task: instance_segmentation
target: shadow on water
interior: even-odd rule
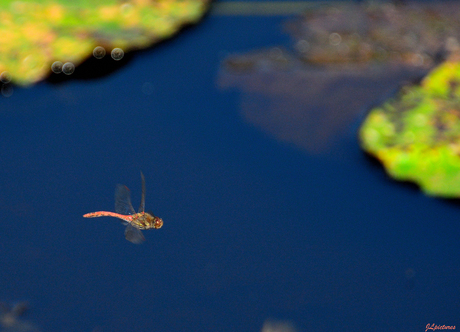
[[[114,60],[111,56],[111,50],[106,48],[106,54],[100,59],[90,56],[75,68],[71,74],[67,75],[63,73],[56,74],[50,69],[49,75],[42,81],[31,85],[43,83],[48,83],[53,85],[57,85],[74,80],[81,80],[85,81],[97,79],[101,79],[107,77],[115,72],[124,68],[137,56],[144,54],[148,54],[161,48],[167,46],[173,46],[177,43],[181,43],[182,39],[191,37],[190,33],[198,27],[200,22],[209,16],[209,11],[203,15],[201,20],[195,24],[188,24],[181,27],[177,33],[169,38],[152,43],[152,45],[143,49],[134,49],[127,52],[118,60]],[[0,97],[10,97],[16,88],[22,88],[9,81],[5,82],[0,81]]]
[[[131,52],[126,54],[125,54],[121,60],[117,61],[111,58],[110,54],[106,54],[102,59],[98,59],[91,57],[86,60],[76,68],[75,72],[70,75],[66,75],[63,73],[57,74],[51,73],[49,77],[46,80],[47,83],[58,84],[72,80],[90,80],[104,78],[123,68],[131,62],[135,55]]]
[[[362,151],[363,159],[366,164],[366,168],[372,169],[373,173],[378,175],[381,180],[385,181],[389,181],[392,185],[397,186],[402,189],[408,190],[413,193],[420,193],[425,195],[422,191],[419,185],[418,186],[415,182],[395,179],[388,175],[383,165],[380,160],[374,156],[366,152]],[[455,206],[460,208],[460,198],[450,198],[430,196],[427,196],[437,200],[443,203],[451,206]]]
[[[446,198],[441,200],[443,201],[441,202],[446,202],[444,203],[448,204],[452,206],[455,206],[459,208],[460,208],[460,198]]]
[[[118,61],[113,59],[110,54],[111,50],[106,48],[106,54],[102,59],[98,59],[93,56],[92,55],[76,67],[75,71],[70,75],[61,74],[54,74],[50,69],[50,74],[44,81],[51,84],[60,84],[73,80],[84,80],[84,81],[104,78],[108,76],[130,64],[132,60],[141,55],[149,54],[162,48],[168,46],[180,45],[182,38],[190,38],[193,31],[198,28],[201,21],[206,19],[209,15],[209,11],[203,15],[201,20],[195,24],[187,24],[180,28],[178,32],[169,38],[155,42],[149,47],[142,49],[134,49],[124,53],[123,57]]]
[[[383,165],[380,160],[374,156],[370,154],[363,151],[362,153],[364,157],[364,161],[367,165],[366,164],[367,168],[372,169],[374,174],[379,174],[380,178],[386,181],[390,181],[393,185],[396,185],[404,189],[410,190],[413,194],[414,192],[420,193],[421,191],[420,187],[415,183],[411,181],[397,180],[388,175]]]

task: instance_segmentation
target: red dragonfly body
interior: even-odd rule
[[[123,220],[127,226],[125,230],[125,238],[129,241],[137,244],[142,243],[145,239],[141,231],[144,229],[153,229],[151,228],[160,229],[163,225],[163,220],[149,213],[144,212],[145,208],[145,179],[141,171],[142,185],[142,196],[138,214],[131,205],[130,192],[126,186],[122,185],[117,185],[115,196],[115,209],[116,213],[113,212],[103,211],[94,212],[83,215],[84,218],[104,217],[104,216],[117,218]]]

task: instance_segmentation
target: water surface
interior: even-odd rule
[[[266,319],[291,321],[299,331],[424,331],[427,324],[459,325],[459,206],[424,196],[415,188],[390,181],[381,168],[360,152],[355,131],[362,109],[331,133],[334,144],[324,144],[323,135],[309,135],[315,123],[299,134],[309,137],[309,146],[282,139],[245,118],[243,105],[270,104],[264,96],[252,97],[235,87],[226,89],[221,83],[220,62],[229,54],[290,44],[290,38],[279,29],[286,17],[280,16],[209,16],[198,26],[157,47],[126,58],[123,67],[99,79],[66,81],[59,84],[43,83],[28,89],[15,89],[12,97],[0,99],[0,157],[2,169],[0,176],[0,292],[2,301],[30,300],[32,309],[26,318],[45,331],[260,331]],[[144,232],[147,242],[137,246],[123,239],[123,227],[114,219],[83,219],[82,214],[99,210],[113,210],[115,184],[126,184],[132,191],[134,207],[140,203],[140,170],[146,175],[147,191],[146,208],[164,219],[163,229]],[[314,117],[305,112],[308,122],[328,123],[323,117],[331,114],[319,109]],[[316,138],[321,150],[312,150]]]

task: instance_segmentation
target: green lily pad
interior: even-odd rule
[[[425,193],[429,195],[440,196],[450,198],[460,197],[460,62],[451,60],[443,63],[433,70],[420,84],[404,88],[397,97],[376,108],[371,111],[360,129],[360,136],[362,148],[380,160],[383,164],[389,175],[398,180],[411,181],[417,183]]]
[[[43,0],[39,2],[30,0],[2,0],[0,4],[0,73],[7,71],[13,82],[20,85],[27,85],[41,80],[51,73],[51,64],[57,60],[63,63],[70,62],[77,65],[93,54],[93,50],[99,46],[105,48],[109,54],[115,48],[119,48],[125,52],[134,49],[145,48],[176,33],[183,25],[197,22],[208,7],[209,0],[136,0],[127,1],[111,0]]]

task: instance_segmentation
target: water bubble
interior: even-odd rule
[[[3,83],[9,83],[11,80],[11,76],[7,71],[3,71],[0,75],[0,81]]]
[[[423,57],[422,55],[417,53],[412,56],[411,63],[415,66],[422,66],[424,61]]]
[[[93,52],[93,56],[97,59],[101,59],[106,55],[106,51],[103,47],[99,46],[98,46],[94,48]]]
[[[338,46],[341,42],[342,40],[341,36],[337,33],[331,33],[329,36],[329,43],[334,46]]]
[[[122,59],[124,55],[124,51],[120,48],[114,48],[111,53],[111,56],[114,60],[118,61]]]
[[[62,72],[63,63],[59,61],[55,61],[51,66],[51,70],[56,74],[58,74]]]
[[[276,60],[280,59],[283,55],[283,51],[278,47],[273,47],[269,52],[269,57]]]
[[[3,84],[0,91],[3,96],[6,97],[10,97],[13,93],[13,88],[11,84]]]
[[[67,75],[71,75],[74,72],[75,68],[74,64],[70,62],[66,62],[62,67],[62,72]]]

